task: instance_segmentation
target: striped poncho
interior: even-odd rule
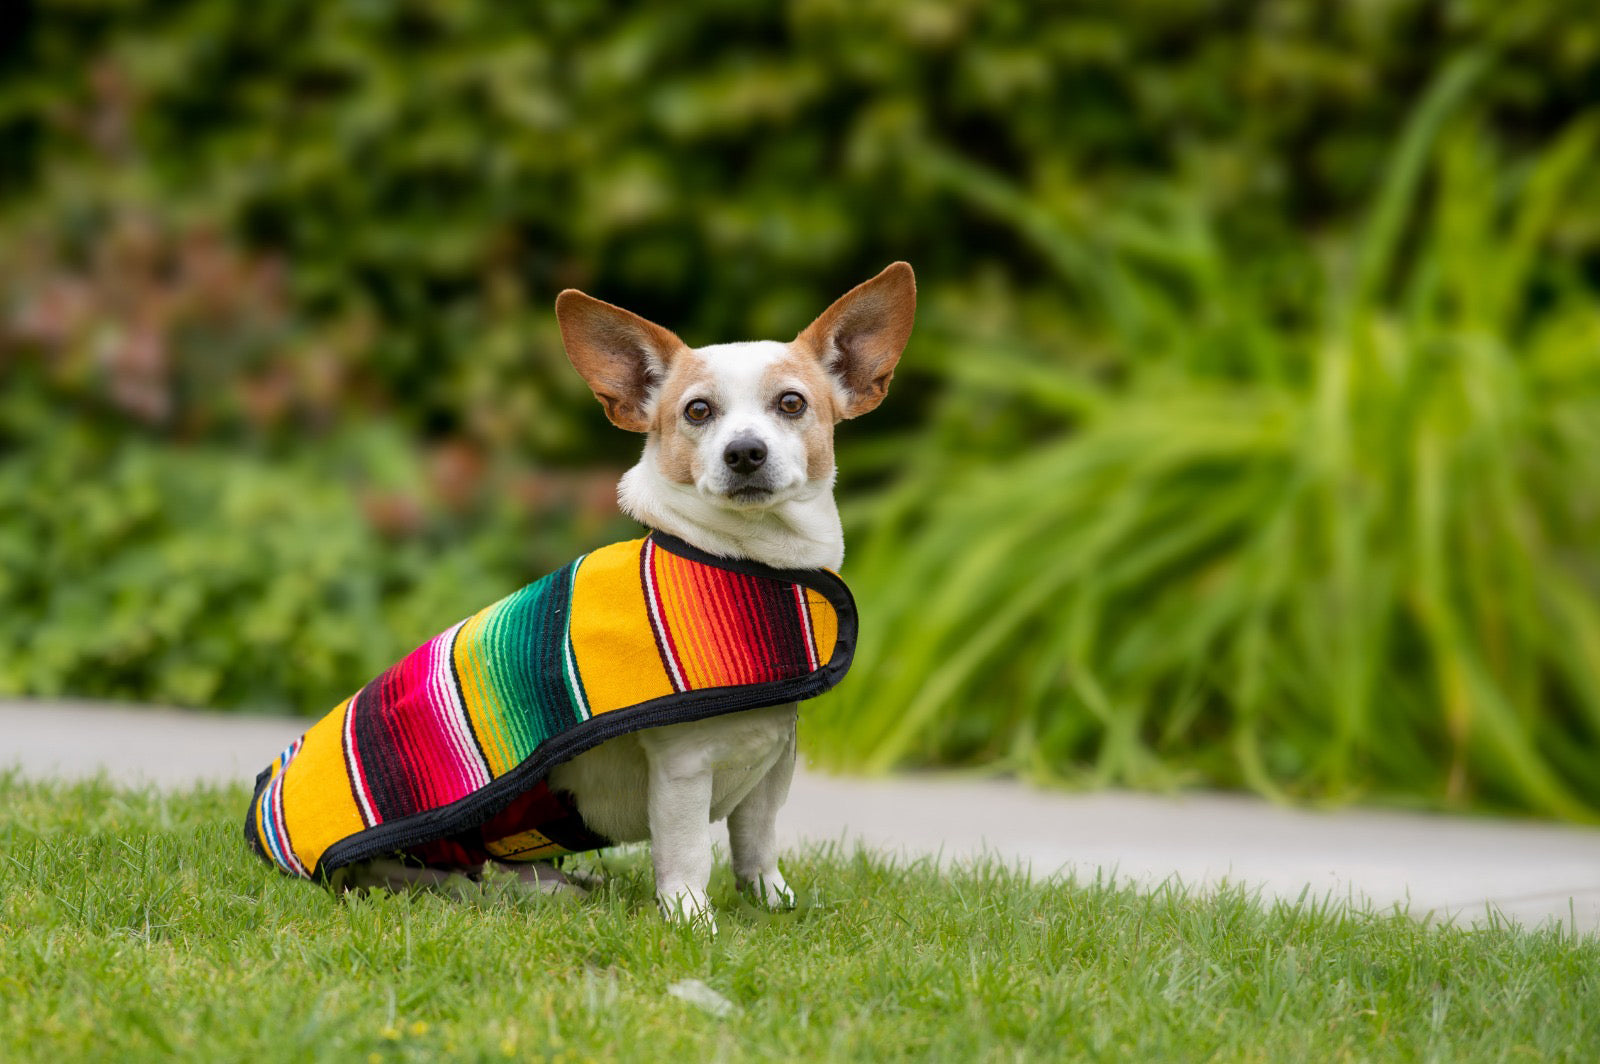
[[[624,732],[809,698],[833,686],[850,666],[857,618],[849,590],[826,570],[792,571],[711,556],[661,532],[591,552],[481,611],[428,641],[336,707],[279,755],[257,779],[244,831],[255,850],[287,874],[325,880],[337,869],[381,855],[406,853],[432,864],[469,865],[487,858],[526,860],[608,844],[584,826],[566,795],[551,793],[544,780],[551,767]]]

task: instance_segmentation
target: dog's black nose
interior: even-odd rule
[[[752,473],[763,464],[768,453],[763,442],[753,436],[743,436],[735,439],[728,444],[724,452],[724,461],[734,472],[742,475]]]

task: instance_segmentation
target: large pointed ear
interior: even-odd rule
[[[916,303],[916,290],[913,269],[903,260],[887,267],[881,273],[842,296],[799,335],[796,342],[808,346],[835,379],[842,399],[841,418],[853,418],[877,408],[885,396],[894,370],[913,328]]]
[[[572,289],[566,289],[556,299],[556,312],[567,356],[599,400],[613,424],[628,431],[645,432],[650,429],[650,403],[655,389],[664,378],[671,359],[686,346],[673,332],[632,313]]]

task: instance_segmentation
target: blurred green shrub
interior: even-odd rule
[[[437,631],[513,590],[519,578],[561,565],[569,534],[593,537],[610,533],[610,476],[601,496],[545,481],[473,510],[470,534],[429,497],[429,474],[404,442],[380,431],[324,440],[315,452],[279,460],[208,445],[184,449],[134,438],[111,442],[82,422],[59,420],[59,408],[46,390],[14,381],[0,408],[0,616],[0,691],[314,713],[325,709]],[[543,520],[557,527],[556,534],[529,535]],[[48,447],[22,442],[43,437]]]
[[[1155,266],[1123,241],[1139,217],[1106,219],[1094,232],[1099,248],[1051,222],[1000,177],[944,162],[947,180],[1033,226],[1066,266],[1101,255],[1108,346],[1141,354],[1119,383],[1039,369],[1013,354],[952,343],[941,365],[964,398],[989,394],[1076,422],[1077,431],[1023,445],[918,453],[889,493],[852,515],[862,533],[850,562],[868,633],[855,669],[873,681],[846,685],[806,717],[815,748],[835,762],[876,769],[904,763],[995,762],[1040,776],[1142,785],[1204,781],[1320,799],[1375,792],[1445,804],[1483,803],[1591,820],[1600,818],[1600,309],[1581,267],[1550,252],[1570,199],[1596,164],[1600,112],[1576,121],[1528,167],[1510,166],[1476,123],[1451,119],[1483,66],[1479,56],[1451,65],[1415,112],[1350,254],[1332,255],[1306,315],[1282,315],[1246,283],[1241,254],[1210,240],[1200,209],[1182,197],[1158,203],[1169,250]],[[933,436],[969,440],[970,406],[949,402]]]

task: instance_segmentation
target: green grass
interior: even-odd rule
[[[1171,888],[1143,894],[1103,884],[1034,883],[994,866],[940,876],[932,867],[822,851],[790,855],[786,868],[804,895],[799,911],[774,917],[741,905],[722,867],[714,884],[722,932],[714,939],[665,925],[654,913],[643,854],[608,856],[609,886],[582,902],[510,896],[337,896],[276,874],[247,852],[236,823],[245,798],[237,789],[165,795],[95,785],[40,785],[0,776],[0,1055],[8,1060],[147,1059],[174,1055],[203,1060],[662,1059],[889,1059],[1366,1060],[1591,1059],[1600,1039],[1600,941],[1551,929],[1467,931],[1352,910],[1343,904],[1263,905],[1236,891],[1201,900]],[[668,992],[696,979],[734,1005],[719,1017]]]

